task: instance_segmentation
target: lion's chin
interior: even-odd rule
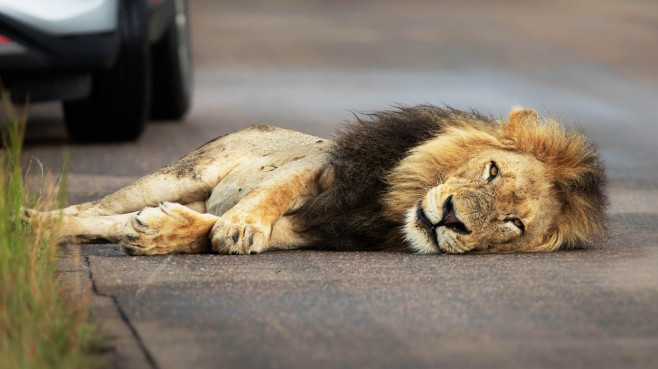
[[[428,230],[427,226],[417,217],[416,207],[408,211],[405,224],[403,228],[403,232],[404,238],[411,250],[417,253],[426,254],[443,252],[440,248],[439,242],[436,238],[436,234],[432,230]]]
[[[435,253],[450,254],[461,254],[473,251],[467,247],[450,239],[442,241],[440,235],[442,231],[437,232],[433,229],[429,228],[426,223],[419,219],[416,206],[407,212],[406,221],[403,230],[404,238],[411,250],[416,253],[423,254],[431,254]]]

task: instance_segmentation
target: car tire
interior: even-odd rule
[[[153,79],[152,84],[153,98],[151,108],[151,118],[163,120],[180,120],[188,110],[190,106],[193,80],[188,8],[186,0],[173,0],[175,10],[173,18],[167,28],[163,37],[151,47]]]
[[[89,96],[80,100],[65,101],[63,105],[66,125],[71,138],[76,141],[111,141],[134,140],[140,136],[148,119],[151,95],[151,71],[147,27],[147,16],[146,1],[120,0],[118,28],[120,43],[116,64],[108,70],[97,71],[92,76],[92,90]]]

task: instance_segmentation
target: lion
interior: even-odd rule
[[[275,249],[374,250],[461,254],[469,252],[545,252],[590,245],[605,233],[605,170],[594,146],[579,131],[566,129],[554,119],[538,117],[537,111],[513,106],[505,122],[478,113],[421,104],[360,116],[340,130],[333,141],[271,126],[257,125],[213,140],[177,161],[97,201],[74,205],[56,212],[38,214],[38,217],[61,216],[60,243],[120,243],[128,255],[191,253],[255,254]]]

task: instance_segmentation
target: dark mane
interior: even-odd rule
[[[413,107],[400,107],[395,110],[367,114],[364,118],[358,117],[337,133],[326,169],[334,171],[335,177],[334,185],[300,208],[295,214],[301,232],[305,232],[314,240],[309,247],[314,249],[335,250],[406,250],[399,228],[402,225],[384,218],[381,214],[382,206],[379,198],[388,189],[383,177],[404,157],[410,149],[439,134],[446,126],[464,116],[482,121],[494,121],[477,113],[467,113],[451,108],[440,108],[430,105],[421,105]]]

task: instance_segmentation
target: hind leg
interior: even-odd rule
[[[129,185],[99,200],[70,206],[60,210],[48,212],[37,212],[26,208],[24,214],[29,222],[46,221],[63,217],[64,224],[59,243],[65,243],[75,238],[82,243],[94,241],[117,242],[116,231],[101,232],[102,225],[115,226],[113,215],[125,223],[125,219],[121,215],[130,214],[145,208],[155,206],[164,201],[180,203],[200,213],[206,212],[205,201],[213,188],[242,161],[248,159],[250,155],[218,155],[217,151],[223,149],[223,140],[219,139],[213,143],[205,145],[179,160],[153,173],[143,177]]]
[[[131,255],[145,255],[179,253],[202,253],[211,251],[209,234],[213,226],[219,218],[210,214],[199,213],[185,206],[176,203],[164,202],[157,207],[146,208],[129,216],[121,231],[121,243],[125,251]]]
[[[40,214],[35,221],[40,221],[51,222],[56,225],[58,241],[59,244],[82,243],[116,243],[120,241],[122,236],[124,226],[133,214],[125,214],[106,216],[92,216],[80,217],[75,215],[59,214],[53,214],[56,212],[50,212],[46,215]]]
[[[180,253],[202,253],[210,251],[209,232],[219,217],[209,214],[199,213],[186,206],[174,203],[164,202],[157,207],[144,208],[140,211],[126,214],[102,216],[89,215],[85,216],[62,214],[59,230],[59,243],[99,243],[103,242],[120,243],[129,255],[142,255]]]
[[[132,212],[123,214],[105,215],[96,215],[83,211],[75,211],[79,205],[75,205],[64,209],[44,212],[39,212],[29,209],[24,209],[24,215],[31,224],[38,223],[53,224],[47,228],[55,227],[57,231],[56,234],[58,244],[62,245],[70,243],[117,243],[122,241],[125,225],[135,217],[139,212]],[[205,216],[205,202],[201,201],[182,205],[174,204],[172,205],[186,209],[179,211],[184,213],[191,212]],[[147,213],[154,213],[150,209]]]
[[[167,167],[141,178],[129,185],[97,201],[69,206],[63,210],[63,214],[84,216],[89,215],[104,216],[131,213],[147,207],[155,206],[164,201],[174,202],[182,204],[204,203],[212,189],[235,166],[230,163],[222,163],[228,165],[222,165],[214,163],[201,168],[196,172],[187,176],[178,176],[167,171]]]
[[[129,213],[148,207],[156,206],[161,202],[166,201],[184,204],[206,200],[214,187],[229,173],[242,164],[259,157],[269,156],[273,153],[289,150],[291,146],[314,143],[317,138],[303,134],[273,127],[253,126],[241,131],[221,137],[206,144],[177,161],[170,164],[105,197],[99,201],[75,205],[63,210],[65,214],[113,215]]]

